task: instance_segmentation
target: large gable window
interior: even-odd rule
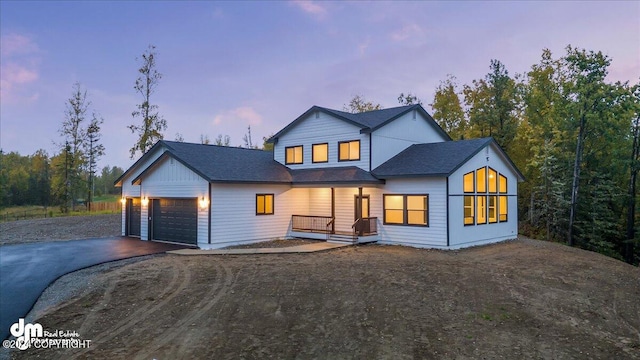
[[[316,144],[312,145],[312,162],[315,163],[321,163],[328,162],[328,145],[329,144],[326,143],[322,144]]]
[[[256,215],[274,215],[274,194],[256,194]]]
[[[285,148],[285,163],[288,164],[302,164],[303,162],[303,147],[301,144],[300,146],[296,146],[288,147]]]
[[[384,216],[384,224],[393,225],[428,226],[428,195],[424,194],[420,194],[416,195],[412,194],[404,195],[397,195],[385,194],[383,198]]]
[[[360,140],[352,140],[354,141],[339,142],[339,152],[338,161],[351,161],[360,160]]]
[[[489,167],[482,167],[463,175],[463,211],[464,217],[463,222],[465,226],[472,225],[488,224],[508,221],[508,200],[507,177],[504,175]]]

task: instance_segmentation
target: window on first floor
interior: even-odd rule
[[[497,212],[497,196],[488,196],[488,219],[489,223],[495,223],[498,221]]]
[[[508,197],[506,196],[499,196],[499,220],[500,222],[507,221],[508,219],[508,215],[507,217],[508,211]]]
[[[469,196],[464,196],[464,225],[474,225],[475,223],[475,208],[474,201],[475,197],[473,195]]]
[[[339,142],[339,149],[338,161],[349,161],[360,160],[360,140],[352,140],[354,141]]]
[[[384,223],[387,224],[407,225],[424,226],[428,226],[428,195],[424,194],[417,194],[397,195],[385,194],[383,203],[384,211]]]
[[[301,146],[297,146],[287,147],[285,149],[285,163],[288,164],[302,164],[303,162],[303,146],[299,145]]]
[[[476,203],[477,201],[477,224],[486,224],[487,220],[486,215],[487,215],[486,202],[486,196],[477,196]]]
[[[316,144],[312,145],[312,162],[315,163],[319,163],[328,162],[328,145],[329,144],[326,143],[322,144]]]
[[[274,214],[274,194],[256,194],[256,215],[270,215]]]

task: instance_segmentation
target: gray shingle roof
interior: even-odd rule
[[[272,152],[250,149],[167,141],[160,140],[161,145],[166,148],[166,152],[132,181],[137,183],[158,164],[168,157],[174,158],[209,182],[248,183],[319,184],[376,183],[382,182],[366,171],[354,166],[316,169],[305,169],[291,170],[274,160]]]
[[[339,117],[342,117],[360,125],[361,127],[366,128],[373,129],[378,127],[387,121],[400,115],[417,107],[419,105],[409,105],[398,107],[371,111],[359,113],[350,113],[321,107],[317,107]]]
[[[481,138],[479,139],[451,141],[423,144],[414,144],[382,164],[372,171],[373,175],[379,178],[422,176],[447,176],[451,174],[474,155],[490,143],[495,142],[492,138]]]
[[[383,182],[373,176],[368,172],[360,168],[353,166],[347,167],[337,167],[313,169],[307,169],[289,170],[293,176],[293,182],[297,184],[311,184],[334,183],[380,183]]]
[[[268,142],[276,143],[277,139],[310,115],[317,110],[331,115],[357,126],[361,128],[361,132],[371,132],[394,120],[409,111],[416,110],[421,113],[434,128],[434,130],[442,135],[444,139],[450,140],[450,138],[424,109],[421,105],[417,104],[371,111],[360,113],[352,113],[315,106],[312,107],[269,139]]]
[[[285,166],[273,160],[273,153],[261,150],[187,143],[167,141],[162,140],[170,153],[192,170],[199,174],[207,180],[213,182],[245,182],[290,183],[292,179],[291,175]]]

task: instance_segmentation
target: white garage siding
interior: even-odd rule
[[[518,181],[517,176],[498,150],[494,148],[495,144],[490,144],[452,174],[449,178],[449,217],[450,245],[452,249],[497,242],[510,239],[516,238],[518,234],[517,191]],[[488,166],[507,177],[508,215],[506,222],[492,223],[464,226],[464,212],[463,203],[464,199],[463,184],[463,174]]]
[[[198,199],[197,203],[198,209],[197,234],[198,243],[208,243],[208,205],[203,208],[200,205],[200,200],[204,197],[208,202],[208,187],[209,183],[204,179],[179,162],[171,158],[162,161],[143,178],[140,188],[141,194],[141,198],[155,199],[162,198],[181,198]],[[148,214],[152,201],[150,200],[146,203],[142,202],[141,229],[141,237],[144,241],[149,239],[148,228]]]
[[[323,168],[327,167],[350,166],[357,166],[369,172],[369,134],[360,134],[360,127],[351,124],[322,112],[317,112],[311,114],[305,119],[292,128],[279,138],[277,143],[274,147],[274,159],[292,169]],[[350,141],[353,140],[360,140],[360,161],[338,161],[338,143],[344,141]],[[303,164],[285,164],[285,151],[286,147],[295,146],[303,145]],[[328,162],[324,163],[312,163],[312,144],[328,143]]]
[[[377,205],[380,212],[372,212],[372,216],[378,216],[380,225],[382,224],[384,219],[382,197],[385,194],[428,194],[429,198],[428,203],[428,227],[416,226],[390,225],[388,224],[379,226],[378,230],[380,238],[379,243],[386,244],[405,245],[417,247],[436,248],[447,248],[446,189],[446,178],[416,178],[414,179],[398,179],[388,180],[382,189],[379,201]],[[372,210],[374,208],[372,196]]]
[[[122,179],[122,185],[121,190],[123,198],[127,198],[140,197],[140,185],[132,185],[132,180],[134,179],[163,154],[165,150],[163,147],[159,147],[154,153],[150,154],[149,158],[139,164],[134,171],[132,171],[129,175]],[[122,226],[121,224],[122,231],[121,235],[126,236],[126,202],[122,206]],[[145,218],[145,210],[143,210],[142,218]]]
[[[125,201],[121,201],[121,236],[126,236],[126,215],[127,217],[126,210],[126,203]]]
[[[416,109],[405,114],[399,118],[374,131],[371,135],[372,142],[371,146],[372,150],[372,159],[371,164],[373,170],[383,163],[413,144],[441,142],[447,140],[438,132],[434,128]]]
[[[292,214],[306,214],[309,210],[309,189],[292,188],[288,185],[268,185],[226,184],[212,183],[211,188],[212,195],[211,234],[211,245],[207,244],[206,248],[218,248],[232,245],[277,239],[286,237],[290,224]],[[256,215],[256,194],[274,194],[274,215]]]

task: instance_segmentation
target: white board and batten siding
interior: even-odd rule
[[[304,214],[308,212],[308,189],[293,188],[289,185],[229,184],[212,183],[211,188],[212,193],[211,234],[211,244],[198,244],[202,248],[218,248],[232,245],[243,244],[285,238],[288,232],[292,214]],[[274,194],[274,215],[256,215],[256,194]]]
[[[496,149],[494,144],[490,144],[473,157],[453,173],[449,178],[449,214],[450,248],[453,249],[497,242],[517,238],[518,232],[517,196],[518,177],[500,151]],[[475,225],[464,225],[464,204],[463,175],[486,166],[507,177],[508,214],[506,222],[491,223]]]
[[[416,194],[427,194],[429,198],[428,201],[428,226],[410,226],[386,224],[379,226],[378,230],[380,238],[379,242],[383,244],[404,245],[426,248],[447,248],[447,224],[446,201],[446,178],[414,178],[412,179],[395,179],[387,180],[385,185],[381,190],[381,197],[386,194],[392,195],[397,194],[407,195]],[[382,197],[380,201],[379,213],[371,216],[378,216],[381,225],[384,220],[384,215],[382,207]]]
[[[438,131],[431,122],[424,118],[418,111],[414,110],[409,112],[374,131],[371,135],[372,158],[371,165],[373,169],[385,162],[408,147],[413,144],[442,142],[447,140]]]
[[[141,190],[140,196],[152,199],[165,198],[200,199],[209,197],[208,188],[209,183],[197,174],[173,158],[168,158],[163,160],[158,164],[147,174],[142,179],[140,190]],[[199,201],[195,201],[198,207],[197,236],[198,243],[208,243],[208,206],[202,209],[199,205]],[[147,205],[142,204],[141,213],[141,238],[148,241],[148,207],[152,204],[151,199]]]
[[[140,163],[129,175],[122,179],[121,196],[124,198],[136,198],[140,197],[140,185],[133,185],[132,180],[139,176],[143,171],[163,154],[165,150],[163,147],[159,147],[154,153],[150,154],[148,158],[143,162]],[[122,229],[121,235],[126,236],[126,202],[122,204],[121,231]],[[144,212],[141,216],[145,216]]]
[[[351,166],[357,166],[369,172],[369,134],[360,134],[360,127],[334,117],[319,111],[310,114],[280,137],[274,147],[274,159],[292,169],[324,168],[328,167]],[[338,142],[360,140],[360,160],[354,161],[338,161]],[[303,164],[286,164],[285,159],[286,147],[303,145]],[[312,163],[312,144],[328,143],[328,163]]]

